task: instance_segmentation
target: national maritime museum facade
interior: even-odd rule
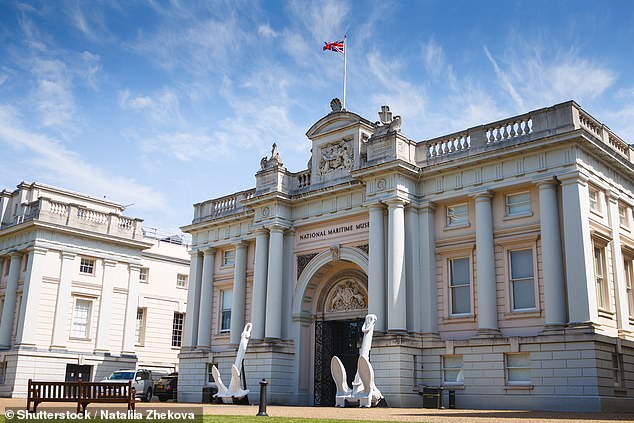
[[[350,379],[354,376],[361,339],[361,325],[368,312],[377,316],[370,355],[376,384],[392,407],[420,406],[422,386],[442,386],[455,391],[458,408],[513,408],[575,410],[633,409],[634,405],[634,217],[634,149],[572,101],[429,140],[413,141],[400,132],[400,119],[383,106],[376,124],[333,103],[332,111],[307,130],[313,153],[306,169],[295,173],[286,170],[276,146],[260,163],[255,188],[195,204],[193,221],[183,229],[193,236],[184,340],[179,363],[179,401],[200,401],[214,364],[226,375],[233,363],[244,323],[252,322],[253,327],[243,366],[247,385],[256,401],[260,379],[267,379],[270,403],[294,405],[332,405],[336,398],[329,365],[334,354],[342,360]]]

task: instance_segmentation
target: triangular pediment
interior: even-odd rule
[[[319,120],[307,131],[306,136],[310,139],[314,139],[332,132],[347,128],[361,125],[364,126],[371,127],[372,123],[369,121],[354,113],[344,111],[340,112],[336,112],[330,113]]]

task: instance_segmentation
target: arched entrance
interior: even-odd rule
[[[298,391],[306,404],[323,405],[334,405],[335,388],[330,373],[330,361],[333,355],[337,355],[343,362],[351,382],[355,375],[361,336],[361,326],[367,311],[368,298],[367,285],[368,257],[361,249],[345,247],[334,248],[319,254],[312,259],[300,275],[294,295],[293,308],[293,321],[295,328],[296,362]]]

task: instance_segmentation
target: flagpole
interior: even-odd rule
[[[348,47],[346,41],[347,36],[345,34],[344,36],[344,63],[343,84],[343,110],[346,110],[346,56]]]

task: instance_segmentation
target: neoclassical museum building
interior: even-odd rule
[[[456,407],[579,410],[634,410],[634,302],[632,284],[634,273],[634,149],[572,101],[429,140],[411,141],[400,131],[401,119],[384,106],[377,123],[345,110],[333,99],[332,112],[318,120],[306,133],[313,149],[306,169],[293,173],[285,168],[276,146],[260,163],[255,188],[195,204],[193,222],[182,229],[193,236],[183,347],[179,357],[179,400],[200,401],[203,388],[212,381],[210,367],[216,363],[227,384],[244,324],[254,323],[243,366],[252,402],[257,401],[258,382],[265,377],[271,404],[332,405],[335,393],[330,371],[330,357],[339,356],[352,382],[361,341],[361,321],[369,312],[378,315],[370,355],[376,383],[391,407],[421,406],[423,386],[439,386],[456,391]]]

